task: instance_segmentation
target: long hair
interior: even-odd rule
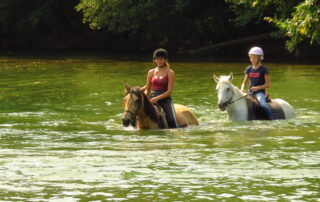
[[[169,68],[170,70],[170,65],[168,59],[165,59],[165,61],[164,66]],[[156,65],[155,59],[153,59],[153,63]]]

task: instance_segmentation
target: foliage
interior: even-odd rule
[[[36,27],[36,26],[44,21],[46,21],[48,17],[52,11],[44,8],[49,4],[47,2],[43,4],[39,5],[39,2],[35,1],[27,2],[28,1],[18,0],[13,1],[5,0],[0,1],[0,16],[1,32],[10,32],[10,30],[15,30],[15,32],[22,32],[29,31]]]
[[[47,1],[37,0],[28,1],[22,0],[0,0],[0,36],[3,40],[2,42],[3,46],[7,46],[6,49],[11,49],[11,47],[22,47],[31,49],[35,47],[38,48],[43,48],[51,43],[50,46],[54,46],[59,48],[65,44],[65,41],[60,41],[69,37],[73,30],[82,26],[81,23],[75,23],[80,20],[80,15],[74,12],[74,7],[78,2],[75,0],[70,0],[66,1],[62,0],[45,0]]]
[[[254,35],[259,35],[276,31],[277,35],[287,39],[287,49],[292,50],[300,43],[308,41],[312,44],[320,44],[319,0],[203,0],[76,0],[34,0],[30,1],[20,0],[0,0],[0,50],[17,49],[21,50],[48,49],[94,49],[123,52],[148,51],[160,46],[167,48],[171,51],[180,51],[212,45]],[[232,46],[231,51],[235,51]],[[229,51],[220,51],[225,53]]]
[[[319,23],[320,15],[320,9],[319,5],[316,0],[307,0],[297,5],[293,13],[291,18],[286,19],[282,18],[270,18],[266,17],[265,19],[276,24],[278,28],[279,27],[283,34],[289,37],[289,40],[287,40],[287,48],[291,51],[295,49],[297,45],[305,39],[309,39],[311,44],[317,43],[320,44],[320,21]]]
[[[282,0],[230,0],[224,0],[231,5],[230,7],[235,14],[236,18],[232,20],[234,21],[236,26],[240,27],[244,27],[251,23],[258,24],[262,22],[265,16],[276,16],[282,18],[284,18],[289,15],[294,7],[300,0],[292,0],[290,1]]]
[[[218,0],[214,1],[208,0],[199,1],[193,0],[163,0],[159,1],[149,0],[81,0],[76,9],[84,14],[84,22],[89,24],[92,29],[106,29],[116,34],[126,34],[132,38],[140,39],[143,43],[152,43],[156,46],[161,45],[172,44],[184,46],[203,41],[210,42],[221,40],[221,38],[230,36],[230,30],[227,24],[226,9],[224,0]],[[155,45],[155,41],[160,43]]]
[[[234,20],[236,26],[240,27],[244,27],[251,23],[261,23],[262,20],[272,23],[281,31],[276,35],[284,37],[290,37],[287,41],[287,46],[288,50],[293,51],[299,43],[305,39],[309,40],[311,44],[316,43],[320,43],[320,26],[319,22],[320,12],[319,4],[318,0],[292,0],[290,1],[282,0],[225,0],[230,4],[233,11],[237,16]]]

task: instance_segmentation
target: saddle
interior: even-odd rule
[[[254,95],[249,95],[248,97],[247,95],[248,114],[248,120],[268,120],[268,118],[266,114],[262,108],[261,107],[259,102]],[[269,96],[267,96],[266,100],[272,112],[275,119],[285,119],[285,115],[283,110],[278,102],[272,99],[271,100]]]
[[[162,107],[157,103],[158,104],[155,104],[156,107],[160,114],[160,120],[159,118],[160,122],[160,128],[167,129],[169,128],[168,122],[166,116],[166,114]]]

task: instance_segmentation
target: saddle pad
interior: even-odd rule
[[[267,104],[270,106],[270,107],[273,113],[275,119],[285,119],[285,115],[284,112],[279,103],[274,100],[270,100],[272,101]]]
[[[268,120],[268,119],[265,112],[264,111],[260,106],[257,100],[253,96],[251,97],[248,96],[247,100],[248,112],[248,120]],[[274,100],[270,100],[272,101],[267,103],[270,107],[275,119],[285,119],[285,115],[279,103]]]

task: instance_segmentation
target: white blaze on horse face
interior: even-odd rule
[[[132,93],[130,93],[126,95],[124,99],[124,109],[125,111],[122,117],[123,118],[128,118],[132,119],[136,117],[130,117],[134,114],[131,114],[134,113],[136,113],[138,109],[138,97]],[[133,113],[129,113],[131,112],[132,112]]]

